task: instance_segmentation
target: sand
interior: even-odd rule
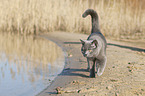
[[[37,95],[40,96],[71,96],[145,96],[145,50],[143,47],[137,46],[134,44],[112,40],[107,39],[108,44],[107,49],[107,64],[104,72],[102,76],[96,76],[96,78],[89,78],[89,71],[88,73],[86,69],[87,67],[87,62],[86,58],[84,58],[80,51],[81,47],[81,43],[80,43],[79,39],[87,39],[87,35],[77,33],[55,32],[51,32],[53,33],[43,34],[39,35],[43,38],[51,40],[58,44],[63,50],[66,54],[65,59],[65,64],[63,72],[58,75],[48,88],[47,88]]]

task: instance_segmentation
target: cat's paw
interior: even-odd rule
[[[104,72],[100,73],[102,72],[97,72],[97,76],[101,76],[103,73]]]
[[[92,70],[90,70],[90,76],[88,77],[92,78],[95,78],[95,72]]]
[[[95,78],[95,74],[90,74],[89,78],[90,77],[91,78]]]

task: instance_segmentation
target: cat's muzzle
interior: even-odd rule
[[[87,57],[87,54],[83,54],[84,57]]]

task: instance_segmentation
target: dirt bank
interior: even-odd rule
[[[129,43],[125,42],[126,43],[122,43],[118,41],[112,41],[107,39],[108,44],[107,49],[107,56],[108,60],[107,65],[104,72],[102,76],[94,78],[89,78],[89,72],[86,71],[87,65],[86,58],[83,57],[80,51],[81,45],[79,39],[86,39],[88,35],[81,34],[77,34],[61,32],[57,32],[53,33],[50,33],[45,35],[41,35],[42,37],[53,41],[60,45],[63,49],[63,50],[67,52],[66,60],[66,64],[64,69],[62,73],[57,77],[56,78],[48,88],[41,92],[38,96],[47,96],[51,95],[51,96],[55,95],[66,96],[114,96],[145,96],[145,49],[142,47],[138,47]],[[56,94],[56,87],[61,93],[62,94]]]

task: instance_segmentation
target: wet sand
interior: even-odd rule
[[[63,72],[58,75],[49,87],[44,90],[40,93],[39,92],[38,96],[50,96],[48,95],[55,96],[107,96],[145,96],[145,49],[141,46],[136,46],[126,42],[121,42],[107,39],[108,44],[107,49],[107,64],[104,72],[102,76],[94,78],[89,78],[89,71],[88,73],[86,69],[87,67],[87,63],[86,58],[83,57],[80,50],[81,46],[79,39],[87,39],[87,35],[74,33],[56,32],[52,32],[54,33],[50,33],[43,35],[39,35],[42,37],[53,41],[63,48],[63,49],[67,54],[65,58],[65,64]],[[57,94],[58,90],[60,94]]]

